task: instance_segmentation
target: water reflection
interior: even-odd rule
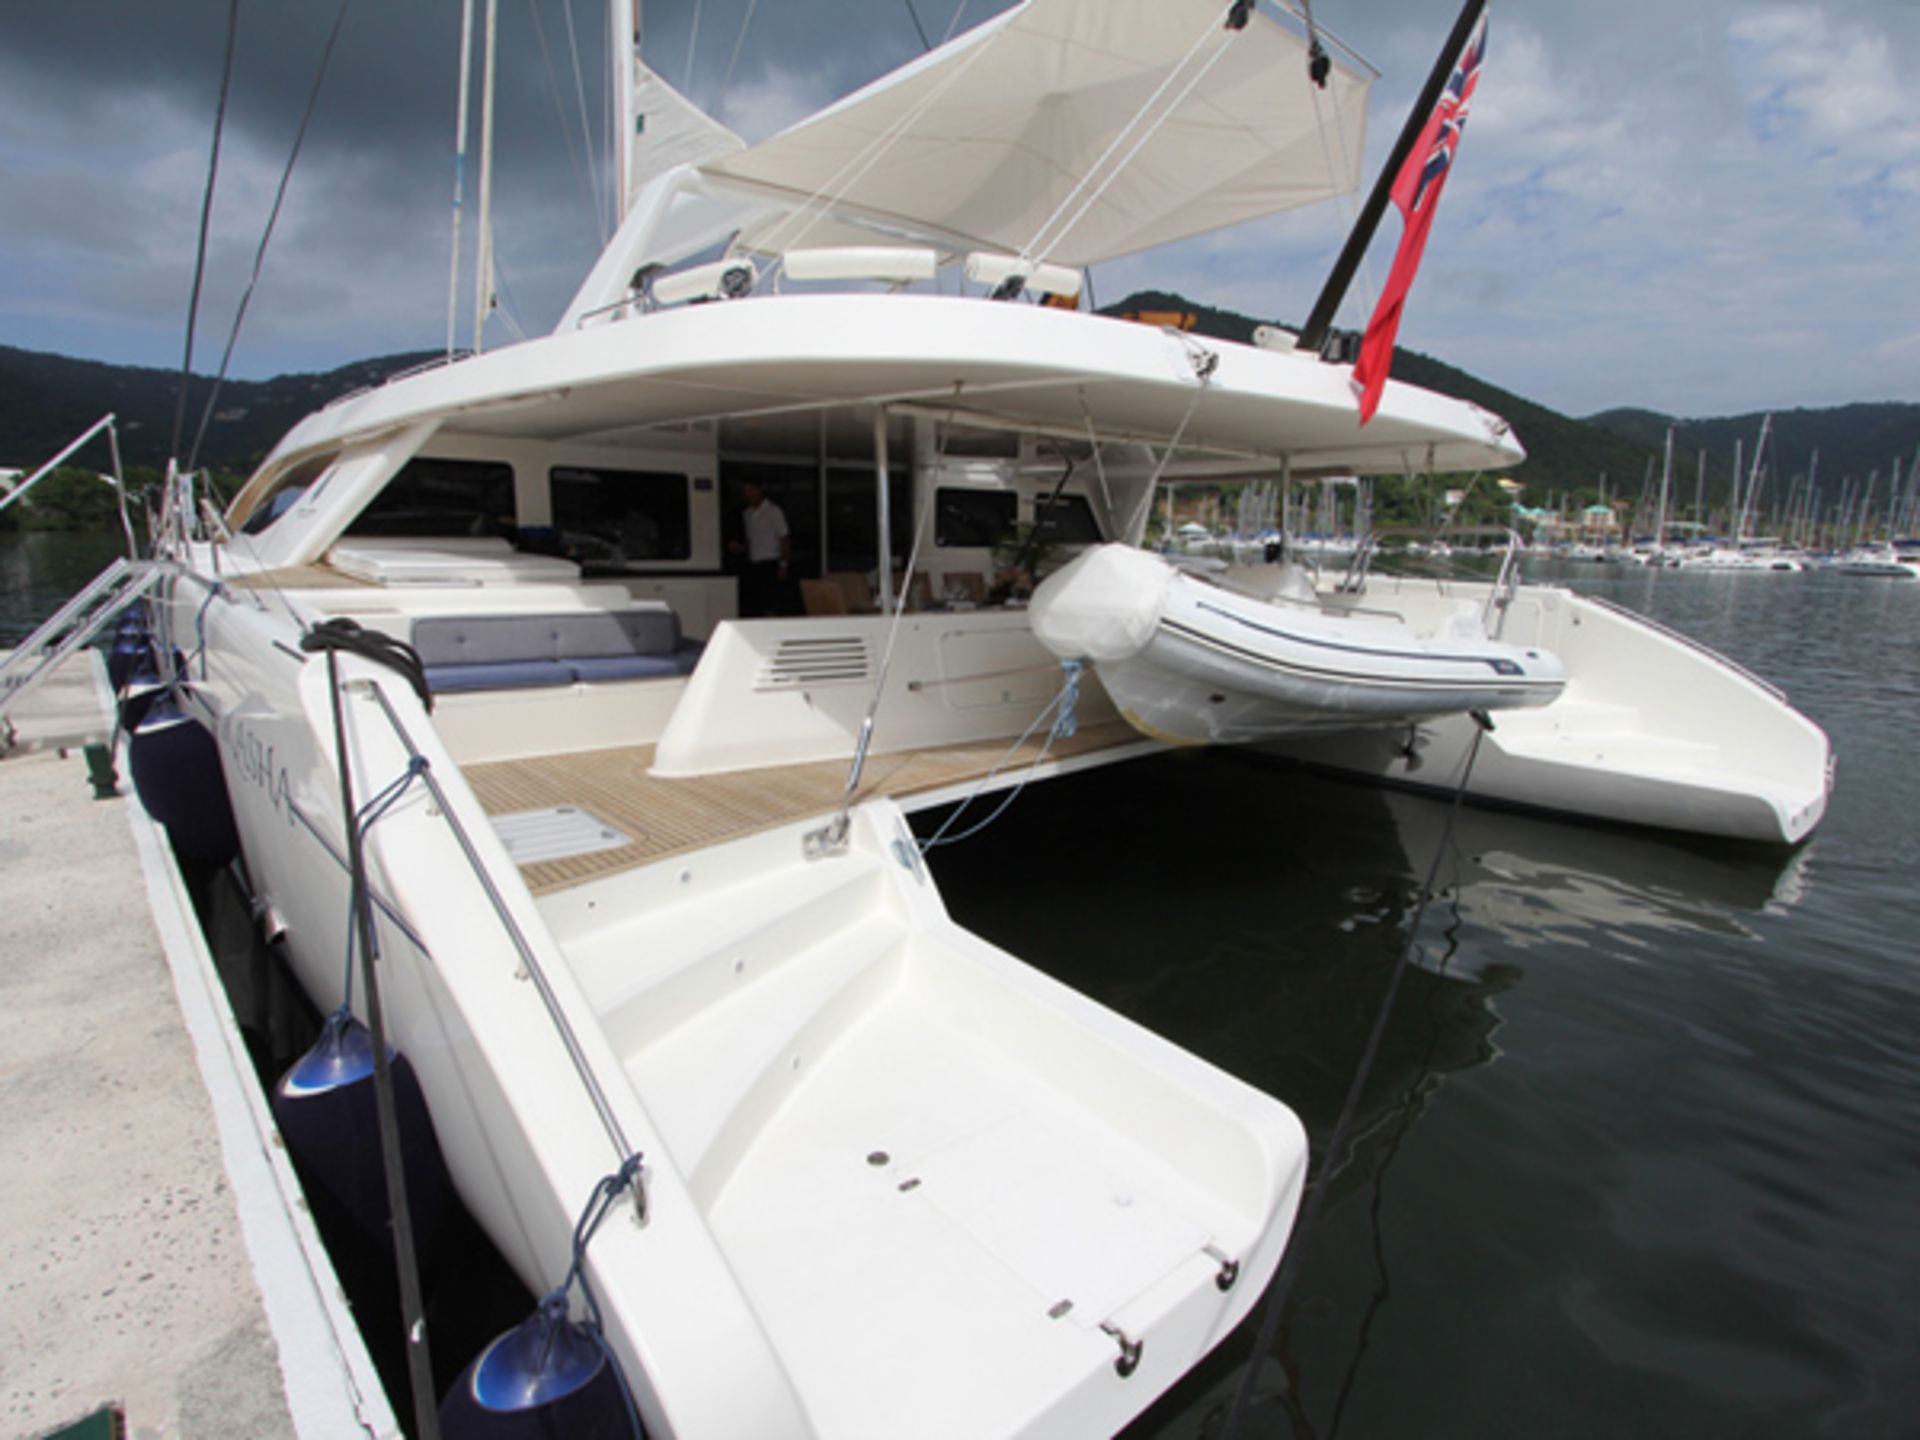
[[[1650,832],[1632,832],[1464,806],[1447,822],[1451,806],[1441,799],[1399,792],[1383,792],[1384,804],[1410,862],[1424,864],[1444,846],[1436,887],[1451,896],[1463,920],[1522,950],[1543,945],[1616,945],[1648,953],[1675,935],[1752,936],[1743,916],[1785,913],[1807,897],[1808,853],[1689,840]]]

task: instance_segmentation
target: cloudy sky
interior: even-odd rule
[[[1489,59],[1400,339],[1568,414],[1635,404],[1689,417],[1859,400],[1920,400],[1920,7],[1903,0],[1493,0]],[[179,365],[225,32],[225,0],[0,0],[0,343],[122,363]],[[459,11],[458,0],[352,3],[232,369],[249,378],[445,343]],[[495,201],[501,271],[511,309],[528,334],[549,329],[601,245],[604,206],[596,183],[604,22],[598,0],[503,0]],[[642,17],[655,68],[754,139],[921,52],[915,20],[934,38],[1003,9],[1003,0],[647,0]],[[336,0],[243,0],[195,368],[216,365],[335,13]],[[1094,279],[1103,302],[1151,286],[1266,318],[1299,322],[1336,251],[1358,198],[1101,266]],[[1454,15],[1454,0],[1315,0],[1314,16],[1379,67],[1367,150],[1376,170]],[[1341,322],[1361,326],[1399,232],[1389,218]]]

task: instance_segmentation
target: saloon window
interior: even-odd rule
[[[1075,494],[1062,494],[1055,498],[1050,507],[1044,495],[1034,501],[1036,524],[1045,540],[1052,543],[1073,545],[1098,544],[1102,537],[1087,497]]]
[[[497,462],[416,457],[405,465],[348,528],[349,534],[406,537],[512,536],[516,523],[513,470],[509,465]]]
[[[684,473],[567,466],[549,471],[553,521],[563,553],[575,556],[583,565],[616,568],[649,562],[686,560],[692,555],[689,480]]]
[[[308,459],[284,472],[254,507],[241,527],[243,533],[254,536],[262,533],[297,503],[308,490],[335,462],[337,454],[329,453]]]
[[[992,546],[1015,530],[1019,497],[1011,491],[942,487],[935,494],[935,544],[941,547],[983,548]]]

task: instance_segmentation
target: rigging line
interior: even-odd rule
[[[1316,118],[1316,131],[1320,139],[1330,186],[1340,185],[1335,145],[1329,135],[1329,127],[1336,133],[1338,153],[1345,154],[1348,149],[1343,107],[1334,95],[1311,82],[1308,87]],[[1370,317],[1374,307],[1376,290],[1372,282],[1370,259],[1363,253],[1359,270],[1360,301]],[[1356,175],[1351,185],[1341,195],[1341,212],[1350,230],[1358,215],[1357,191],[1360,184]],[[1302,14],[1311,36],[1319,33],[1312,17],[1310,0],[1302,0]],[[1323,103],[1331,112],[1331,128],[1323,112]]]
[[[957,29],[961,17],[967,8],[968,0],[959,0],[942,38],[942,44],[951,39]]]
[[[1222,1436],[1228,1440],[1238,1435],[1253,1391],[1258,1358],[1273,1349],[1281,1316],[1297,1273],[1303,1242],[1323,1210],[1330,1183],[1358,1113],[1361,1095],[1377,1060],[1398,989],[1419,945],[1419,932],[1443,860],[1452,847],[1456,821],[1484,736],[1493,727],[1483,713],[1471,712],[1475,730],[1448,804],[1447,819],[1427,870],[1402,945],[1377,1010],[1374,1022],[1324,1155],[1321,1171],[1313,1182],[1268,1295],[1252,1353],[1256,1363],[1249,1364],[1238,1385]]]
[[[722,110],[759,0],[749,0],[721,85],[715,108],[717,113]]]
[[[929,51],[934,47],[918,15],[912,0],[903,0],[924,49]]]
[[[500,317],[517,343],[528,339],[527,333],[518,318],[518,307],[508,280],[496,257],[492,266],[492,274],[495,281],[492,312]]]
[[[527,0],[528,8],[549,81],[557,119],[576,180],[589,209],[594,213],[595,224],[601,227],[604,236],[604,213],[600,208],[595,186],[589,179],[576,144],[571,122],[566,113],[558,75],[539,12],[539,0]]]
[[[704,0],[695,0],[682,88],[683,92],[690,96],[692,92],[693,68]]]
[[[211,214],[216,187],[221,140],[230,89],[238,21],[239,0],[229,0],[225,51],[197,244],[195,266],[188,311],[184,354],[169,455],[177,457],[184,428],[188,389],[191,379],[191,367],[196,317],[203,283]]]
[[[589,184],[603,243],[610,237],[612,229],[608,208],[608,191],[602,184],[591,134],[591,124],[580,64],[580,49],[570,0],[562,0],[562,13],[564,18],[579,115],[581,143],[589,178]]]
[[[1100,174],[1100,169],[1127,140],[1127,136],[1146,118],[1146,113],[1160,103],[1160,99],[1174,83],[1212,37],[1229,35],[1229,31],[1218,31],[1213,19],[1208,19],[1206,27],[1188,49],[1186,54],[1165,73],[1164,79],[1154,86],[1154,92],[1140,103],[1140,107],[1126,123],[1122,125],[1100,155],[1068,192],[1058,207],[1054,207],[1054,212],[1041,222],[1041,227],[1033,233],[1033,238],[1019,249],[1022,259],[1032,259],[1037,255],[1044,255],[1041,241],[1069,205],[1073,204],[1095,175]],[[1187,92],[1181,92],[1181,96],[1167,108],[1158,121],[1154,121],[1142,139],[1141,145],[1164,125],[1167,118],[1187,96]],[[1093,200],[1098,200],[1125,166],[1126,161],[1122,161],[1114,168],[1114,172],[1102,181],[1087,204],[1091,205]],[[1048,241],[1048,247],[1057,244],[1066,236],[1066,230],[1079,221],[1079,217],[1087,212],[1087,205],[1083,205],[1073,216],[1072,220]],[[1139,146],[1135,146],[1127,155],[1127,159],[1133,159],[1134,154],[1139,154]],[[1199,75],[1206,75],[1207,69],[1212,69],[1213,61],[1209,61]],[[1225,42],[1221,42],[1218,52],[1225,53]],[[1215,54],[1216,61],[1220,54]]]
[[[1131,517],[1126,531],[1126,535],[1144,534],[1144,528],[1158,484],[1179,444],[1201,398],[1206,393],[1205,382],[1199,382],[1196,387],[1180,423],[1169,442],[1156,468],[1145,487],[1141,501]]]
[[[261,275],[266,254],[329,67],[331,58],[352,1],[343,0],[322,52],[312,86],[256,252],[250,277],[239,301],[220,365],[206,401],[186,467],[190,471],[195,468],[198,454],[216,405],[252,297]]]
[[[982,56],[991,51],[1001,31],[979,44],[899,120],[893,128],[873,138],[780,223],[772,227],[755,247],[769,254],[796,246],[826,215],[833,204],[839,200],[909,132],[915,123],[976,65]]]
[[[1113,524],[1118,518],[1107,476],[1085,387],[1081,385],[1076,388],[1087,430],[1088,439],[1109,525]]]
[[[1055,741],[1072,735],[1071,719],[1077,697],[1081,660],[1063,660],[1062,666],[1066,673],[1061,687],[986,775],[982,777],[956,805],[932,836],[917,845],[922,857],[938,846],[960,843],[984,831],[997,820],[1018,800],[1039,767],[1049,759]],[[948,835],[950,829],[1032,738],[1043,722],[1049,724],[1040,748],[997,806],[987,815],[958,834]]]
[[[914,106],[891,129],[876,136],[838,168],[828,180],[766,234],[761,244],[768,254],[795,247],[827,215],[833,205],[864,177],[937,101],[972,68],[980,54],[991,47],[991,42],[982,46]]]
[[[1158,120],[1152,124],[1098,186],[1090,193],[1080,207],[1049,242],[1050,247],[1063,241],[1159,131],[1172,117],[1226,52],[1224,43],[1200,68]]]

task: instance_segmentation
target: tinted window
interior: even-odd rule
[[[416,457],[395,476],[348,528],[350,534],[423,537],[512,536],[516,525],[513,471],[504,463]]]
[[[585,565],[620,567],[654,561],[685,560],[691,556],[689,479],[681,473],[556,466],[550,472],[553,523],[559,532],[561,549]]]
[[[877,570],[879,559],[876,477],[873,470],[836,468],[828,471],[828,570],[865,573]],[[912,544],[913,521],[911,480],[906,468],[889,468],[889,504],[890,552],[894,569],[904,566]]]
[[[243,534],[259,535],[298,503],[311,484],[329,468],[337,457],[331,453],[305,461],[289,470],[275,481],[272,488],[255,507],[242,526]]]
[[[1035,501],[1035,521],[1047,542],[1076,545],[1100,543],[1102,537],[1087,498],[1081,495],[1063,494],[1054,499],[1050,507],[1045,496]]]
[[[1017,517],[1017,496],[1014,492],[947,487],[935,491],[935,544],[941,547],[990,547],[1014,530]]]

